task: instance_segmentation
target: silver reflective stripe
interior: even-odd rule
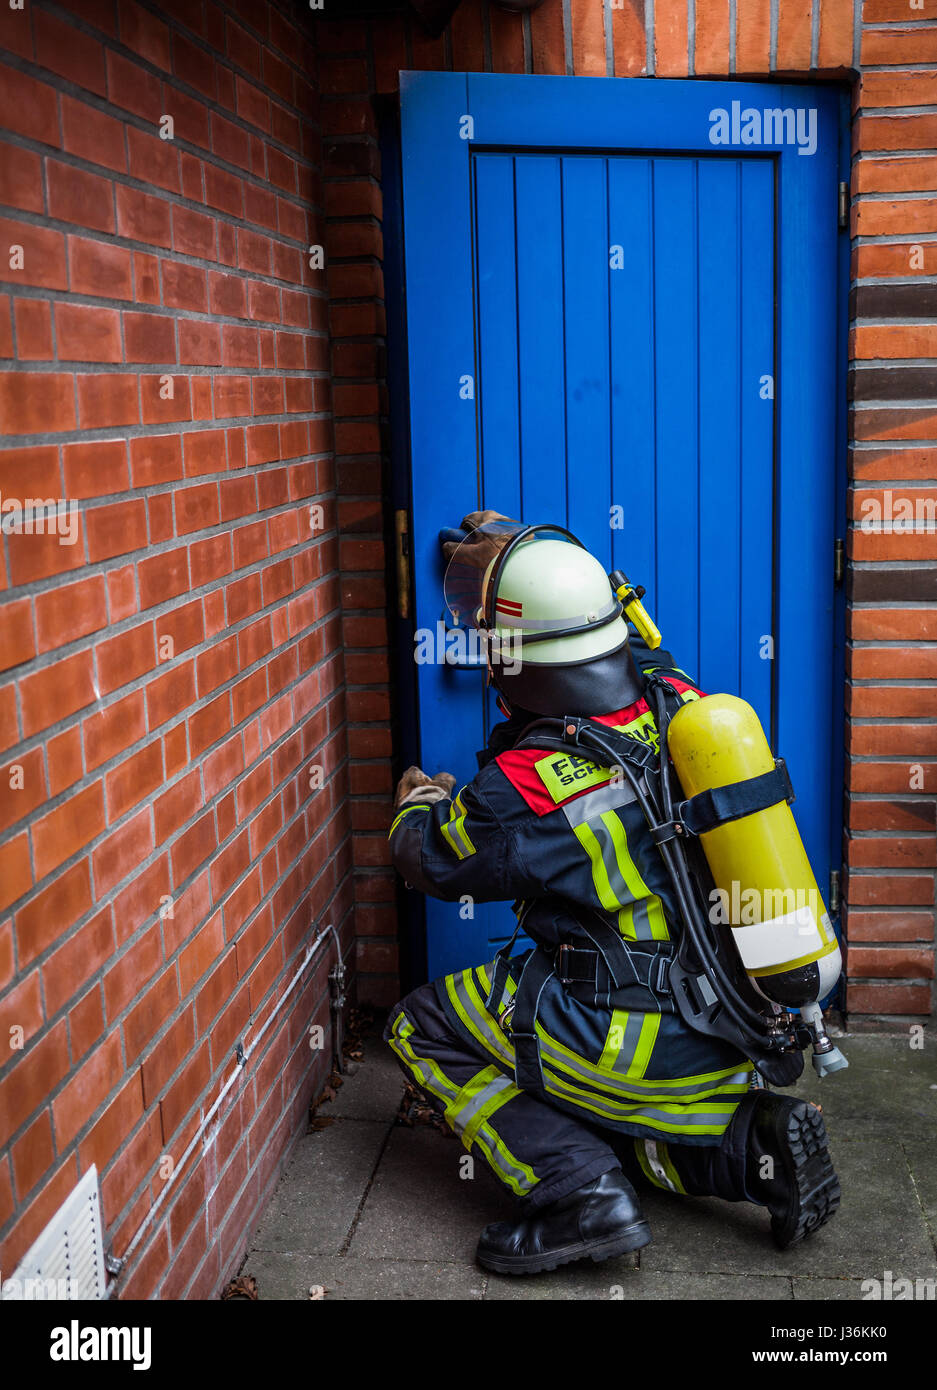
[[[649,918],[648,899],[642,899],[635,902],[632,909],[631,918],[634,931],[635,940],[653,940],[654,936],[652,927]]]
[[[570,1084],[571,1077],[612,1098],[625,1101],[666,1103],[705,1098],[707,1093],[715,1091],[721,1096],[730,1086],[747,1087],[749,1073],[745,1071],[709,1080],[689,1081],[685,1084],[664,1086],[654,1079],[648,1079],[643,1087],[639,1080],[625,1080],[604,1071],[599,1073],[596,1068],[584,1060],[574,1060],[556,1050],[545,1037],[540,1036],[541,1055],[560,1069],[549,1071],[558,1081]],[[634,1053],[634,1045],[616,1061],[615,1069],[625,1073]],[[632,1025],[630,1018],[626,1038]],[[640,1020],[636,1028],[640,1034]],[[641,1020],[643,1015],[632,1015]]]
[[[466,978],[469,972],[460,972],[451,977],[452,986],[462,1007],[474,1025],[480,1040],[484,1040],[490,1051],[501,1060],[505,1062],[514,1070],[514,1049],[506,1047],[498,1025],[486,1011],[480,1011],[473,1001],[466,987]]]
[[[496,619],[498,626],[509,630],[528,631],[560,631],[572,627],[583,627],[589,624],[593,624],[621,612],[621,606],[617,598],[612,597],[604,607],[592,614],[572,615],[557,619],[525,619],[504,611],[498,612],[496,607]]]
[[[455,1110],[447,1117],[455,1130],[461,1136],[475,1114],[494,1096],[513,1085],[512,1079],[502,1074],[494,1078],[461,1109]]]
[[[466,837],[463,826],[460,822],[464,816],[464,812],[446,822],[446,828],[450,834],[455,836],[461,844],[463,852],[461,858],[469,857],[475,851],[469,843]]]
[[[613,1063],[613,1070],[626,1074],[633,1061],[644,1024],[645,1017],[643,1013],[630,1012],[628,1018],[621,1045]]]
[[[661,1163],[658,1153],[657,1142],[646,1138],[643,1142],[648,1162],[655,1176],[662,1186],[676,1193],[677,1189]]]
[[[394,1021],[390,1043],[391,1047],[409,1068],[420,1083],[430,1092],[446,1103],[450,1103],[458,1096],[458,1089],[437,1067],[434,1071],[429,1059],[418,1057],[409,1041],[409,1037],[413,1030],[413,1025],[402,1010]]]
[[[535,1176],[532,1182],[530,1174],[511,1162],[511,1156],[504,1146],[499,1147],[492,1127],[488,1134],[489,1122],[483,1122],[475,1136],[475,1141],[481,1147],[491,1166],[506,1184],[519,1195],[531,1191],[539,1180]]]
[[[573,1104],[627,1123],[645,1124],[651,1128],[658,1126],[664,1128],[667,1133],[684,1129],[691,1131],[709,1130],[718,1126],[718,1131],[725,1130],[735,1111],[735,1104],[729,1111],[693,1111],[688,1109],[683,1113],[662,1110],[651,1104],[622,1104],[599,1094],[590,1092],[587,1098],[576,1096],[570,1089],[570,1085],[552,1071],[546,1074],[548,1092],[563,1097]]]
[[[599,844],[603,863],[612,893],[622,906],[637,901],[624,879],[619,866],[615,845],[607,826],[601,819],[589,822],[589,827]]]
[[[636,800],[636,794],[630,785],[610,785],[601,787],[564,804],[562,808],[570,826],[575,827],[599,817],[605,812],[619,808]]]

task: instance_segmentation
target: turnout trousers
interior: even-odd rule
[[[538,1023],[546,1094],[531,1094],[516,1085],[508,1005],[515,979],[510,977],[500,1006],[485,1007],[493,966],[453,974],[417,988],[390,1012],[384,1036],[406,1072],[470,1152],[482,1156],[496,1176],[527,1207],[547,1206],[608,1171],[622,1169],[630,1177],[673,1192],[757,1201],[747,1188],[745,1171],[753,1069],[747,1061],[688,1076],[648,1077],[657,1040],[672,1063],[680,1054],[680,1020],[674,1015],[611,1015],[589,1010],[616,1046],[591,1062],[587,1049],[567,1049],[552,1033],[563,1031],[549,1015],[550,1032]],[[525,958],[511,960],[514,978]]]

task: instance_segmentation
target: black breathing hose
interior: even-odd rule
[[[767,1021],[765,1015],[750,1006],[740,996],[713,947],[706,930],[698,920],[698,903],[691,884],[684,846],[673,841],[660,846],[673,881],[676,872],[680,882],[678,901],[689,931],[692,943],[703,964],[719,981],[725,996],[733,1001],[731,1005],[721,998],[723,1006],[737,1024],[752,1035],[752,1040],[764,1045]],[[659,736],[660,779],[664,824],[674,823],[672,786],[670,780],[672,773],[666,739],[670,718],[667,712],[664,694],[658,683],[652,680],[649,684]]]

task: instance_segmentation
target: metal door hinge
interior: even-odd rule
[[[844,180],[839,182],[838,191],[838,225],[840,229],[846,229],[849,224],[849,183]]]
[[[409,618],[410,608],[409,600],[410,590],[410,562],[408,513],[406,509],[398,509],[395,513],[396,565],[398,600],[398,613],[401,618]]]
[[[845,548],[843,538],[836,538],[834,545],[834,581],[837,586],[841,585],[844,577],[845,563]]]
[[[839,913],[840,907],[840,870],[831,870],[829,884],[829,906],[830,916],[834,917]]]

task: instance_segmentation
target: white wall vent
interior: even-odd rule
[[[24,1257],[14,1274],[0,1283],[0,1295],[4,1300],[47,1299],[99,1300],[106,1297],[106,1278],[97,1169],[93,1164]]]

